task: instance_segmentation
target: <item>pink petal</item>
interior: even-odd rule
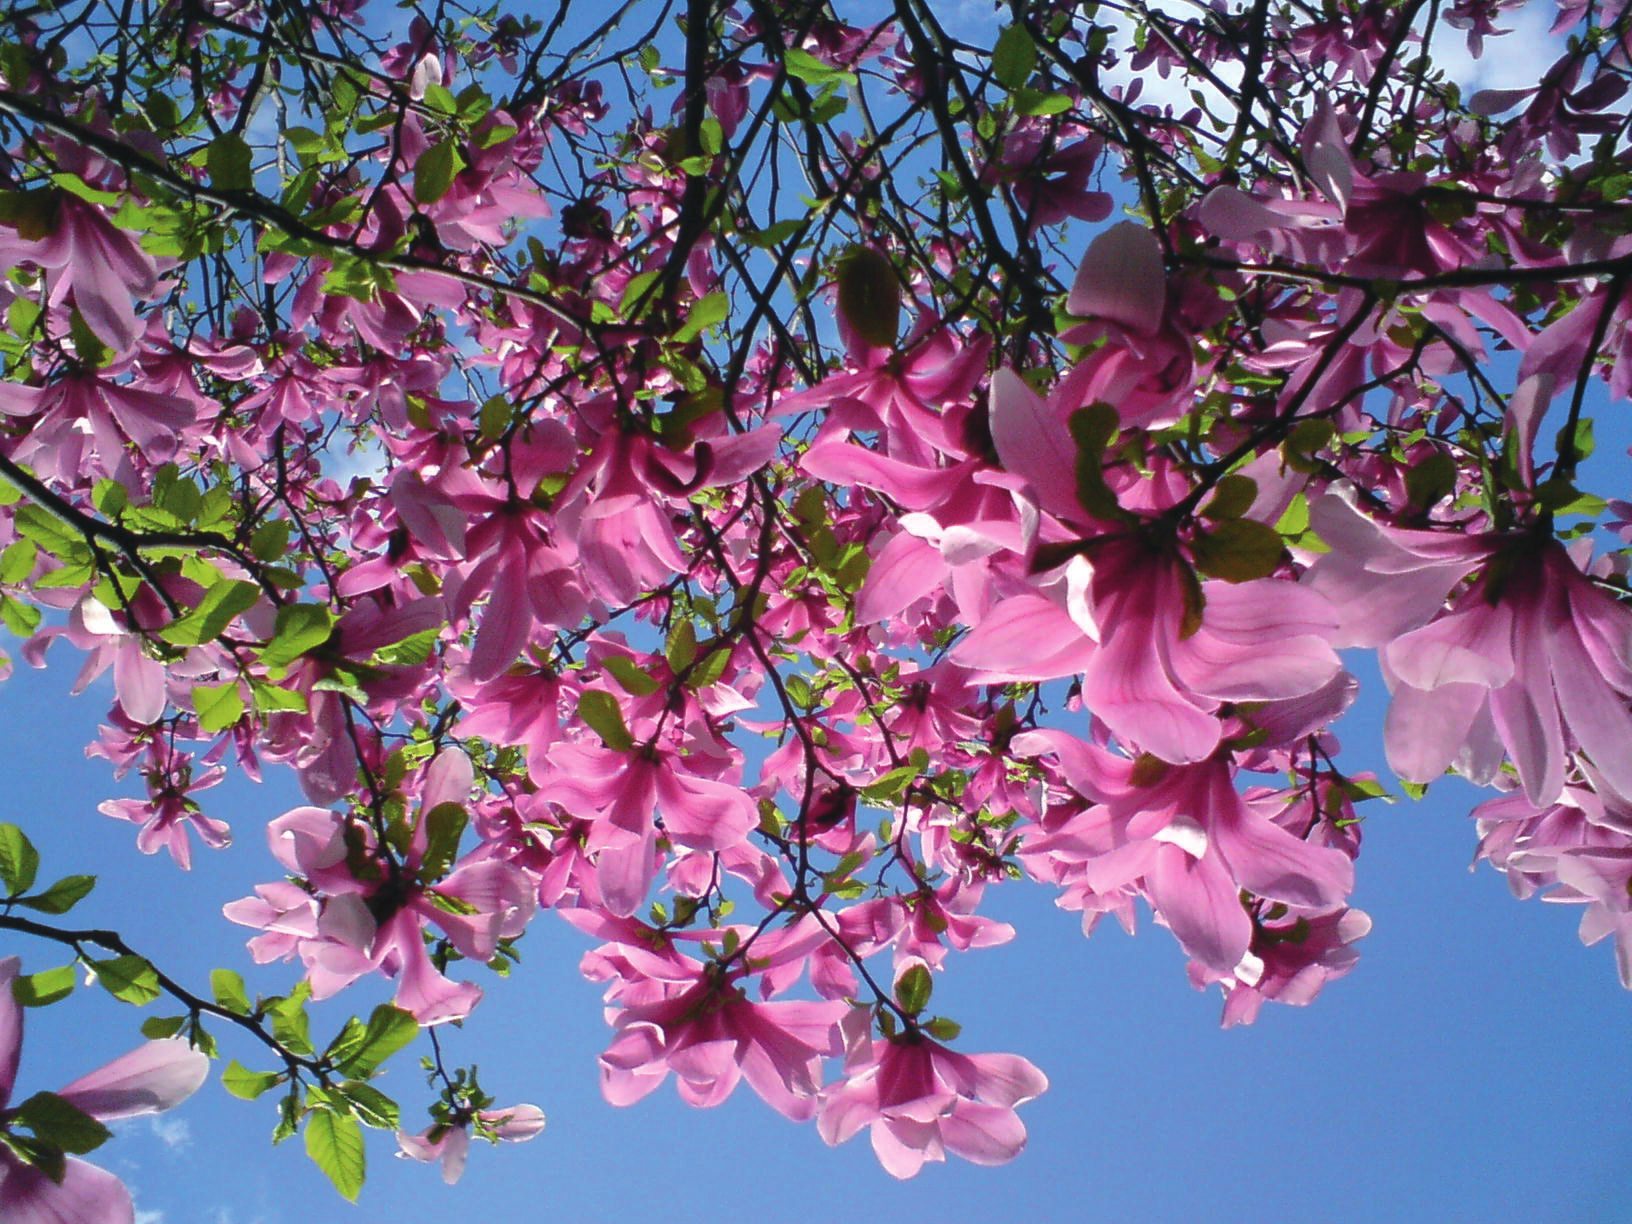
[[[1064,420],[1011,369],[1005,366],[993,374],[990,391],[989,425],[994,444],[1004,469],[1026,479],[1032,486],[1042,507],[1062,518],[1075,519],[1084,516],[1076,495],[1077,446]]]
[[[1013,1109],[967,1101],[959,1103],[950,1116],[940,1121],[940,1134],[947,1150],[974,1163],[989,1166],[1003,1164],[1017,1156],[1026,1145],[1027,1131]]]
[[[58,1095],[98,1120],[108,1121],[165,1111],[181,1103],[195,1092],[208,1074],[209,1059],[200,1051],[190,1048],[183,1039],[153,1040],[60,1088]]]
[[[1162,845],[1154,869],[1145,881],[1150,900],[1187,953],[1218,973],[1231,974],[1249,950],[1253,923],[1241,904],[1238,886],[1212,854],[1196,860],[1176,846]]]
[[[861,625],[871,624],[899,614],[918,599],[933,592],[940,586],[947,569],[939,549],[927,541],[903,531],[894,535],[877,555],[856,597],[856,624]]]
[[[1143,336],[1153,335],[1159,329],[1166,302],[1166,282],[1162,249],[1154,234],[1144,227],[1126,220],[1099,234],[1091,244],[1076,274],[1066,308],[1075,315],[1109,320]]]
[[[37,1167],[22,1164],[7,1151],[0,1150],[0,1215],[10,1224],[134,1224],[134,1207],[128,1191],[118,1178],[101,1168],[73,1158],[67,1159],[62,1183],[55,1183]]]
[[[13,956],[0,960],[0,1109],[4,1108],[9,1101],[15,1082],[24,1027],[23,1009],[13,995],[13,984],[20,972],[20,959]]]
[[[1064,608],[1039,595],[1021,593],[1004,600],[952,650],[951,658],[958,664],[1000,678],[1018,680],[1042,680],[1080,673],[1088,666],[1097,649]]]

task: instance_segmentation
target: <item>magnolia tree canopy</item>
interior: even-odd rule
[[[1477,811],[1478,852],[1524,895],[1572,903],[1632,986],[1632,615],[1626,579],[1632,508],[1582,487],[1598,412],[1632,390],[1632,173],[1625,96],[1632,17],[1618,0],[1558,5],[1555,62],[1530,88],[1469,93],[1428,54],[1500,49],[1504,0],[1258,0],[1181,8],[1014,0],[971,28],[929,1],[675,0],[522,12],[353,0],[20,1],[0,16],[0,606],[16,663],[112,673],[114,701],[91,753],[147,793],[100,807],[182,872],[230,843],[264,860],[264,883],[225,908],[255,962],[284,962],[285,993],[255,998],[230,966],[197,983],[167,973],[164,954],[69,916],[95,882],[0,826],[0,921],[23,957],[0,961],[0,1107],[13,1088],[23,1024],[74,1024],[73,986],[87,975],[146,1013],[146,1045],[98,1072],[0,1112],[0,1211],[15,1221],[131,1218],[129,1194],[83,1155],[109,1136],[101,1121],[175,1106],[221,1057],[226,1088],[276,1115],[348,1197],[363,1185],[366,1126],[456,1179],[472,1139],[531,1139],[544,1113],[477,1084],[456,1025],[503,985],[533,923],[564,919],[594,940],[581,970],[606,988],[605,1098],[628,1106],[669,1081],[698,1107],[745,1088],[836,1145],[862,1133],[898,1178],[949,1155],[994,1164],[1016,1156],[1045,1074],[1019,1054],[967,1048],[931,999],[939,973],[1015,932],[980,911],[994,887],[1047,888],[1091,930],[1149,911],[1235,1026],[1270,1002],[1306,1004],[1354,965],[1370,919],[1351,906],[1364,808],[1386,785],[1338,764],[1336,727],[1357,692],[1339,650],[1375,651],[1389,695],[1384,740],[1397,785],[1415,794],[1450,770],[1494,790]],[[214,811],[209,787],[292,770],[308,802],[289,811]],[[369,978],[388,980],[395,1001],[314,1038],[304,1008]],[[441,1096],[417,1120],[372,1082],[389,1060],[424,1056]]]

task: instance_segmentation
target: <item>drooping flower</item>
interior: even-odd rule
[[[824,1091],[817,1123],[823,1141],[835,1146],[854,1136],[864,1126],[869,1127],[874,1151],[886,1171],[901,1180],[915,1176],[926,1162],[944,1161],[947,1151],[981,1165],[997,1165],[1012,1159],[1024,1148],[1027,1136],[1015,1108],[1045,1092],[1049,1084],[1042,1072],[1024,1058],[1008,1054],[960,1055],[916,1030],[878,1043],[865,1034],[852,1044],[847,1077]],[[864,1022],[869,1013],[857,1012]]]
[[[542,1110],[531,1104],[521,1104],[503,1109],[478,1109],[456,1114],[446,1122],[438,1122],[417,1135],[397,1131],[398,1157],[424,1162],[440,1161],[443,1181],[451,1186],[462,1176],[467,1161],[472,1131],[492,1142],[524,1142],[535,1138],[545,1127],[546,1119]]]

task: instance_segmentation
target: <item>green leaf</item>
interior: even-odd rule
[[[227,131],[212,140],[206,152],[206,166],[213,187],[230,190],[249,190],[253,184],[252,151],[244,138],[235,132]]]
[[[1068,422],[1070,433],[1077,447],[1075,481],[1078,501],[1089,514],[1098,519],[1115,521],[1126,516],[1105,480],[1104,471],[1106,452],[1119,431],[1119,417],[1113,406],[1097,403],[1072,413]]]
[[[838,310],[854,331],[869,344],[878,347],[893,347],[899,333],[902,292],[898,273],[888,258],[873,248],[857,244],[848,248],[840,258],[836,269]]]
[[[280,1098],[278,1104],[279,1117],[272,1133],[272,1144],[279,1144],[296,1133],[302,1109],[301,1093],[298,1083],[291,1083],[287,1094]]]
[[[799,219],[785,219],[773,223],[750,234],[741,234],[740,237],[750,245],[758,249],[768,249],[774,247],[793,235],[805,223]]]
[[[284,1076],[275,1072],[252,1072],[233,1059],[222,1073],[221,1080],[223,1088],[233,1096],[246,1100],[254,1100],[279,1083]]]
[[[1557,451],[1561,456],[1573,452],[1577,460],[1585,460],[1595,452],[1594,423],[1593,418],[1580,418],[1574,424],[1573,432],[1566,426],[1559,429],[1556,442]]]
[[[666,645],[666,657],[670,668],[678,677],[697,657],[698,643],[695,627],[689,619],[683,619],[678,622],[670,632]]]
[[[375,1129],[395,1130],[400,1122],[400,1111],[397,1103],[374,1087],[365,1083],[350,1081],[340,1087],[339,1092],[350,1105],[356,1117],[365,1125]]]
[[[686,343],[696,338],[704,329],[722,322],[728,317],[730,308],[730,297],[723,290],[708,294],[694,303],[681,325],[673,335],[677,342]]]
[[[581,694],[577,703],[577,716],[595,731],[606,747],[615,751],[627,751],[634,747],[634,740],[625,723],[621,708],[613,695],[603,690],[588,689]]]
[[[20,1005],[28,1007],[44,1006],[60,1000],[72,992],[76,983],[76,968],[72,964],[16,978],[12,983],[13,996]]]
[[[77,356],[83,365],[99,369],[110,363],[115,351],[92,329],[76,306],[70,313],[69,332]]]
[[[0,554],[0,583],[13,584],[21,583],[32,573],[38,554],[38,547],[33,540],[20,539],[15,541]]]
[[[699,664],[694,667],[686,679],[686,687],[694,691],[699,691],[712,685],[719,681],[724,672],[732,654],[730,646],[721,646],[708,653]]]
[[[413,192],[415,201],[422,205],[433,204],[446,195],[455,177],[463,167],[463,161],[454,142],[450,139],[445,139],[425,150],[415,162]]]
[[[309,1021],[305,1008],[306,999],[310,996],[310,983],[302,981],[288,997],[268,1002],[266,1010],[272,1016],[274,1037],[293,1053],[303,1057],[312,1054],[314,1049],[310,1038]]]
[[[254,704],[257,711],[261,713],[270,713],[282,711],[292,711],[304,713],[308,710],[308,703],[304,694],[298,691],[286,689],[258,680],[252,684]]]
[[[1253,478],[1239,474],[1231,474],[1220,479],[1214,489],[1212,498],[1199,512],[1203,517],[1216,520],[1239,519],[1250,509],[1257,496],[1257,483]]]
[[[216,969],[211,972],[210,979],[213,996],[216,1004],[239,1015],[247,1015],[252,1012],[245,984],[240,974],[231,969]]]
[[[1070,109],[1072,102],[1068,95],[1057,93],[1045,93],[1028,88],[1017,88],[1012,93],[1015,109],[1019,114],[1027,116],[1045,116],[1058,114]]]
[[[442,878],[457,857],[460,838],[468,822],[468,815],[463,805],[453,802],[445,802],[437,805],[424,816],[427,840],[419,871],[421,880],[428,883]]]
[[[18,903],[40,912],[56,915],[67,913],[81,900],[93,890],[97,881],[97,876],[79,874],[61,878],[44,891],[33,896],[20,898]]]
[[[223,731],[235,725],[243,715],[245,706],[239,683],[234,680],[220,685],[194,685],[191,691],[191,698],[201,731],[212,733]]]
[[[361,1128],[356,1119],[319,1109],[309,1115],[304,1135],[306,1153],[328,1177],[339,1193],[348,1200],[355,1202],[365,1179],[365,1152]]]
[[[933,989],[930,971],[923,964],[914,964],[901,975],[895,986],[896,1001],[904,1012],[914,1016],[922,1012],[929,1002]]]
[[[937,1040],[943,1042],[955,1039],[961,1032],[961,1025],[954,1021],[944,1017],[933,1017],[922,1026]]]
[[[87,959],[87,963],[95,974],[100,984],[116,998],[137,1006],[143,1006],[159,997],[161,990],[157,973],[153,966],[142,957],[128,954],[106,960]]]
[[[784,64],[788,74],[807,83],[820,84],[832,80],[848,83],[855,81],[854,75],[831,67],[799,47],[789,47],[784,54]]]
[[[8,895],[13,896],[27,891],[34,884],[39,864],[39,855],[32,843],[18,826],[8,823],[0,823],[0,881],[6,885]]]
[[[112,1137],[112,1132],[103,1124],[54,1093],[39,1091],[12,1111],[10,1125],[24,1125],[39,1139],[69,1153],[84,1154],[92,1151]]]
[[[1455,489],[1458,473],[1458,465],[1454,458],[1443,451],[1436,450],[1425,458],[1411,463],[1405,471],[1405,485],[1409,509],[1419,512],[1426,512]]]
[[[662,687],[659,681],[637,665],[628,656],[612,655],[602,660],[602,665],[625,691],[638,696],[649,695],[656,692]]]
[[[333,629],[333,616],[328,606],[313,604],[289,604],[278,609],[273,636],[261,652],[261,662],[269,668],[285,668],[310,650],[328,641]]]
[[[399,641],[378,648],[371,657],[370,662],[381,666],[415,666],[425,663],[431,656],[442,631],[439,627],[419,631]]]
[[[375,1008],[355,1047],[343,1055],[331,1049],[330,1054],[347,1075],[357,1078],[367,1078],[387,1059],[413,1041],[419,1031],[419,1025],[412,1014],[388,1004],[382,1004]]]
[[[195,608],[185,615],[158,630],[158,636],[172,644],[182,646],[196,646],[215,641],[232,620],[253,606],[259,598],[259,589],[249,581],[223,579],[209,588]]]
[[[889,805],[917,777],[920,771],[917,766],[910,764],[889,771],[859,792],[865,801],[874,805]]]
[[[993,76],[1001,86],[1011,91],[1023,87],[1031,75],[1037,59],[1037,48],[1029,32],[1021,25],[1012,25],[1001,33],[992,53]]]
[[[153,1040],[161,1040],[173,1037],[187,1024],[188,1017],[184,1016],[150,1017],[143,1021],[140,1030],[143,1036]]]
[[[291,534],[291,523],[286,518],[263,521],[253,532],[250,542],[250,552],[256,559],[271,563],[279,560],[286,554]]]
[[[1219,523],[1204,535],[1198,535],[1191,545],[1195,568],[1207,576],[1237,583],[1267,577],[1280,566],[1285,552],[1284,542],[1280,534],[1266,524],[1251,519],[1231,519]]]
[[[0,595],[0,619],[13,634],[19,638],[26,638],[32,635],[39,625],[42,618],[38,609],[6,595]]]

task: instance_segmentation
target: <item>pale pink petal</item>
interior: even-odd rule
[[[166,671],[164,665],[143,653],[141,641],[133,636],[119,642],[114,655],[115,690],[120,706],[132,721],[145,725],[155,722],[163,715],[166,702]]]
[[[870,1132],[872,1147],[884,1170],[892,1176],[904,1180],[916,1176],[926,1161],[944,1161],[938,1124],[897,1118],[885,1118],[874,1124]]]
[[[543,1131],[546,1125],[546,1116],[540,1108],[531,1104],[522,1104],[499,1110],[484,1110],[480,1115],[484,1122],[491,1126],[499,1139],[512,1142],[523,1142],[533,1138]]]
[[[1096,647],[1064,608],[1041,596],[1023,592],[1000,602],[992,613],[954,647],[951,657],[955,663],[995,677],[1018,680],[1043,680],[1081,673],[1093,658]]]
[[[1073,315],[1108,319],[1141,336],[1151,336],[1158,330],[1165,307],[1166,282],[1161,245],[1149,229],[1126,220],[1100,233],[1091,244],[1077,272],[1066,306]]]
[[[108,1121],[169,1110],[193,1095],[208,1074],[209,1058],[180,1039],[153,1040],[60,1088],[58,1095],[96,1119]]]
[[[450,1185],[457,1183],[462,1175],[467,1161],[470,1142],[469,1132],[464,1127],[453,1127],[445,1136],[440,1154],[441,1160],[441,1172],[444,1183]]]
[[[856,445],[834,440],[816,443],[801,459],[799,465],[807,474],[836,485],[857,484],[883,492],[907,510],[926,510],[942,502],[963,475],[975,466],[975,461],[969,461],[954,468],[940,469],[914,466]]]
[[[1514,625],[1512,605],[1501,601],[1492,607],[1481,599],[1468,600],[1460,610],[1395,639],[1384,649],[1384,656],[1393,673],[1406,685],[1426,690],[1457,683],[1473,684],[1488,689],[1506,684],[1513,676],[1512,642]]]
[[[1384,724],[1384,743],[1390,767],[1404,780],[1423,786],[1439,778],[1458,756],[1477,714],[1486,706],[1489,690],[1473,684],[1445,684],[1433,690],[1422,690],[1403,685],[1395,686]]]
[[[1005,1163],[1019,1155],[1027,1143],[1027,1130],[1013,1109],[966,1101],[958,1104],[950,1115],[940,1121],[940,1134],[947,1151],[980,1165],[993,1166]]]
[[[1005,470],[1025,478],[1031,484],[1042,507],[1062,518],[1077,519],[1085,515],[1076,496],[1077,447],[1065,421],[1011,369],[1005,366],[993,374],[990,391],[989,425],[993,442]]]
[[[722,850],[742,842],[759,823],[758,809],[753,799],[738,786],[681,773],[670,766],[656,770],[656,794],[665,829],[671,840],[693,849]]]
[[[1238,885],[1212,854],[1195,860],[1176,846],[1163,845],[1145,885],[1152,903],[1187,953],[1218,973],[1231,974],[1249,950],[1252,934],[1252,921],[1241,904]]]

